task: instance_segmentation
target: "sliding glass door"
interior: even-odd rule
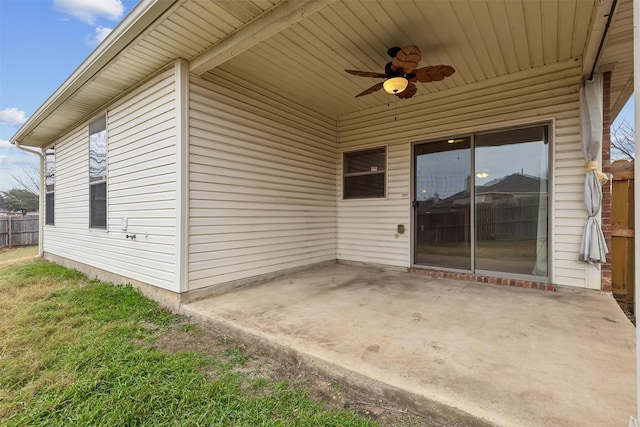
[[[548,189],[549,159],[548,126],[542,125],[473,135],[465,138],[456,138],[415,145],[415,246],[414,262],[421,265],[467,271],[496,272],[516,275],[548,277]]]
[[[415,262],[419,264],[426,264],[436,267],[469,270],[471,266],[471,255],[470,166],[471,157],[470,138],[459,138],[418,145],[415,147],[416,183],[416,192],[414,205],[416,209],[416,227]]]

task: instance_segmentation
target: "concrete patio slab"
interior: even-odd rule
[[[418,409],[458,419],[457,424],[491,424],[506,426],[626,426],[630,415],[636,412],[635,329],[610,295],[568,291],[549,292],[440,279],[367,267],[335,264],[301,272],[185,305],[182,312],[199,320],[217,324],[341,378],[415,404]]]

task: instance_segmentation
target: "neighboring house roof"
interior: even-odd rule
[[[476,194],[497,193],[515,193],[519,194],[526,193],[540,193],[541,179],[538,177],[522,174],[513,174],[477,187]]]
[[[540,193],[541,178],[523,174],[515,173],[492,181],[477,187],[475,193],[476,195],[493,194],[521,195],[526,194]],[[458,200],[469,199],[470,195],[468,191],[463,190],[437,202],[438,206],[454,203]]]
[[[519,73],[558,62],[581,61],[584,76],[590,74],[613,0],[565,0],[561,2],[484,2],[458,0],[449,2],[407,2],[403,0],[379,2],[332,0],[248,0],[242,1],[142,0],[124,20],[17,132],[10,141],[32,146],[46,146],[83,120],[87,120],[123,93],[179,58],[189,60],[191,72],[202,75],[214,69],[221,78],[236,76],[251,85],[273,91],[330,119],[388,103],[387,94],[379,93],[357,99],[353,96],[377,81],[348,75],[343,69],[381,71],[388,59],[385,52],[392,45],[418,45],[423,51],[422,65],[451,63],[458,71],[445,81],[419,85],[419,96],[433,96],[442,89],[463,92],[491,84],[492,78]],[[613,117],[619,112],[633,90],[633,45],[632,0],[619,0],[600,62],[601,70],[612,70],[611,99]]]

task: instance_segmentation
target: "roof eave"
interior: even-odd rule
[[[142,0],[125,18],[42,105],[38,108],[10,139],[10,143],[14,144],[18,141],[21,145],[42,147],[44,144],[29,140],[29,135],[62,104],[97,73],[118,55],[124,49],[170,8],[177,0]]]

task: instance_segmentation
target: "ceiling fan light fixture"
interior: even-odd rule
[[[408,80],[406,78],[399,76],[395,76],[397,77],[392,77],[384,81],[383,87],[386,92],[390,94],[395,94],[403,92],[407,88],[408,84]]]

